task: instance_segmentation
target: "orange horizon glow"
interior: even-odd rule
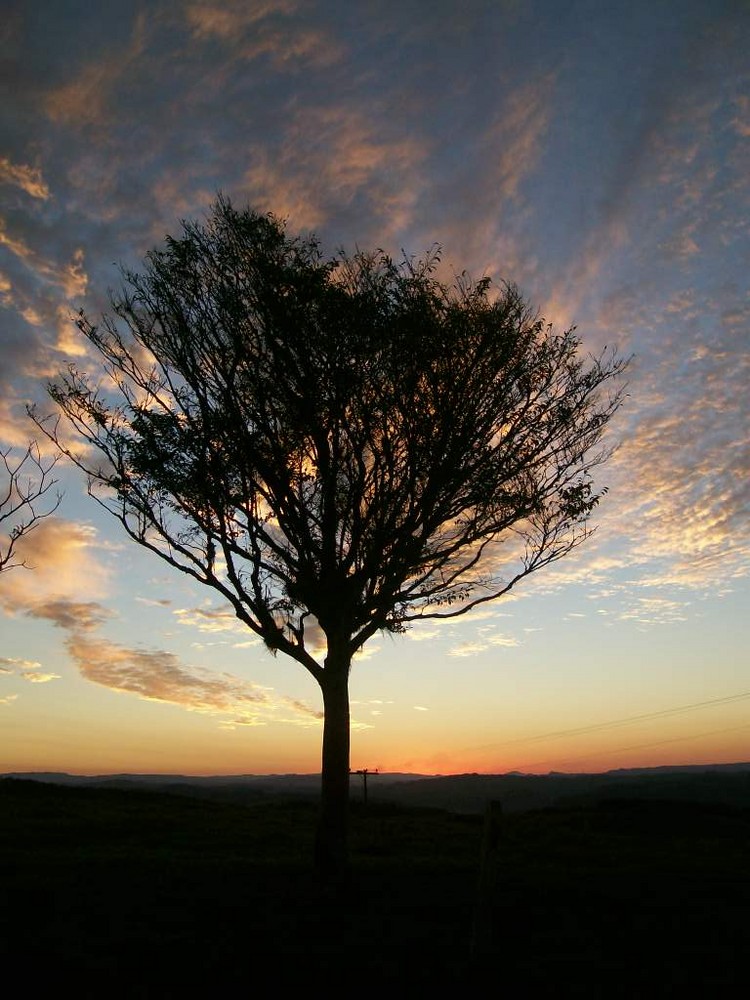
[[[494,766],[486,762],[456,755],[453,763],[436,768],[434,754],[404,758],[388,757],[382,764],[370,764],[363,754],[351,763],[352,772],[364,767],[385,775],[398,773],[425,776],[453,776],[469,774],[500,775],[515,773],[541,776],[552,773],[565,774],[600,774],[620,770],[693,767],[750,764],[750,757],[737,746],[688,756],[672,751],[654,755],[618,755],[616,751],[588,755],[560,754],[559,759],[524,767],[520,761]],[[141,761],[131,766],[117,759],[102,760],[100,765],[80,761],[66,765],[64,761],[53,757],[25,758],[19,757],[2,765],[2,774],[33,774],[44,773],[91,777],[116,774],[179,776],[202,778],[283,775],[317,775],[321,770],[307,761],[289,762],[289,767],[264,769],[250,768],[239,763],[213,767],[185,767],[177,757],[156,766]]]

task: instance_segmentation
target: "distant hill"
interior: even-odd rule
[[[351,809],[352,883],[344,892],[321,883],[312,866],[317,807],[313,797],[208,802],[199,795],[247,793],[259,783],[252,775],[191,784],[185,776],[170,776],[172,794],[159,793],[161,778],[118,775],[99,780],[65,776],[57,783],[7,778],[0,781],[0,960],[35,983],[35,994],[153,998],[235,995],[243,983],[270,995],[343,994],[362,982],[370,991],[430,997],[486,993],[489,985],[511,996],[619,999],[694,995],[725,998],[748,994],[750,941],[750,810],[721,804],[634,799],[506,814],[491,841],[481,816],[376,802]],[[399,781],[380,774],[375,795],[427,792],[447,805],[495,790],[578,788],[609,776],[469,775]],[[615,779],[608,787],[645,789],[650,781],[686,776],[661,774]],[[720,789],[725,778],[747,778],[750,771],[696,773]],[[315,787],[311,776],[287,776],[293,783]]]
[[[389,802],[407,807],[434,808],[461,813],[482,813],[489,800],[501,801],[506,812],[519,812],[562,805],[574,806],[617,799],[640,799],[714,803],[750,808],[750,763],[737,763],[612,770],[604,773],[530,775],[517,773],[493,775],[479,774],[432,776],[397,773],[370,773],[367,793],[372,801]],[[81,776],[54,772],[7,773],[1,776],[62,785],[148,790],[240,804],[271,798],[298,799],[317,798],[321,776],[315,774],[211,776],[118,774],[95,776]],[[356,799],[362,797],[362,781],[352,775],[352,797]]]
[[[579,806],[603,801],[640,799],[711,803],[750,807],[750,764],[672,769],[666,768],[611,771],[603,774],[493,775],[471,774],[417,779],[407,784],[380,788],[375,781],[372,796],[411,806],[441,808],[456,812],[473,813],[485,811],[487,801],[500,801],[506,813],[561,806]]]

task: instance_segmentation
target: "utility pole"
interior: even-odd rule
[[[365,768],[349,772],[351,773],[363,776],[363,800],[365,805],[367,805],[368,798],[367,787],[367,780],[368,774],[379,774],[379,769],[370,770],[370,769]]]

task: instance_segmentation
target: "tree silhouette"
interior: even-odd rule
[[[48,423],[41,426],[88,476],[90,493],[119,521],[131,538],[186,574],[217,591],[267,647],[298,660],[320,684],[324,708],[321,813],[317,844],[318,864],[334,874],[345,866],[350,727],[348,681],[353,656],[376,631],[401,632],[420,619],[454,617],[506,593],[522,578],[567,554],[590,534],[589,515],[599,500],[589,473],[608,456],[599,446],[603,432],[621,402],[623,362],[613,352],[584,361],[572,330],[557,334],[530,310],[515,287],[459,278],[449,287],[435,276],[440,254],[395,262],[382,251],[324,258],[317,238],[292,237],[274,216],[236,210],[220,196],[205,222],[184,222],[181,235],[147,254],[142,274],[124,270],[125,287],[97,326],[82,311],[77,325],[100,355],[108,380],[95,382],[72,366],[49,391],[89,448],[75,455]],[[326,649],[322,660],[310,651],[323,633]]]
[[[19,540],[28,535],[46,518],[53,514],[61,502],[61,495],[55,492],[50,506],[47,502],[48,495],[58,482],[51,474],[58,459],[54,458],[45,464],[35,443],[30,443],[20,456],[14,457],[11,449],[0,450],[0,528],[4,536],[0,539],[0,573],[16,566],[26,565],[24,560],[16,561],[17,547]],[[42,500],[42,508],[38,505]]]

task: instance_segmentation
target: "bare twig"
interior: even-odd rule
[[[0,492],[0,572],[19,566],[27,566],[25,560],[16,560],[17,544],[21,538],[28,535],[43,521],[57,511],[63,495],[55,488],[59,481],[51,474],[60,456],[55,456],[47,462],[43,461],[37,443],[31,442],[19,457],[13,457],[12,449],[0,450],[0,478],[2,485]]]

